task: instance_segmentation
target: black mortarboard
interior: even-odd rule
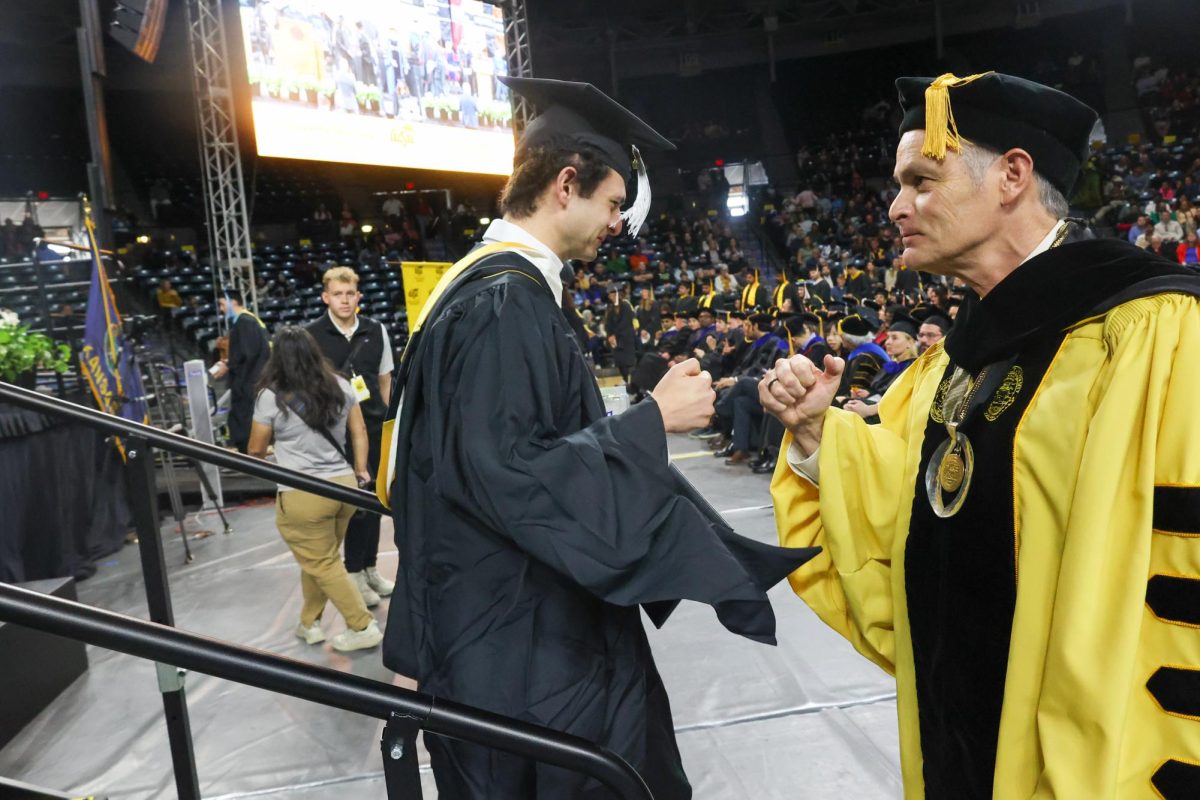
[[[930,316],[940,313],[940,310],[935,306],[922,302],[912,307],[909,311],[910,315],[919,321],[923,321]]]
[[[768,314],[759,312],[749,316],[748,321],[752,323],[761,330],[766,330],[773,326],[775,320]]]
[[[636,171],[638,182],[634,203],[622,214],[632,235],[637,235],[650,208],[649,184],[640,150],[676,150],[674,145],[627,109],[589,83],[533,78],[498,76],[499,80],[539,109],[538,115],[526,126],[517,145],[515,161],[520,162],[529,149],[536,146],[552,146],[577,151],[588,148],[598,153],[603,161],[629,182]]]
[[[893,331],[907,334],[915,340],[918,334],[920,323],[915,319],[902,311],[896,313],[893,317],[888,328],[889,332]]]
[[[935,313],[928,316],[922,321],[922,324],[929,324],[937,326],[943,333],[947,332],[952,326],[950,320],[943,316]]]
[[[820,330],[823,325],[822,319],[814,313],[808,312],[800,314],[796,317],[803,323],[809,325],[815,329]]]
[[[800,315],[792,315],[783,319],[783,326],[790,337],[796,337],[804,333],[804,321]]]
[[[873,332],[866,319],[856,314],[845,317],[839,322],[838,327],[839,333],[854,336],[868,336]]]
[[[733,311],[729,312],[729,318],[732,319],[745,320],[746,316],[745,312],[738,310]]]
[[[1068,198],[1088,153],[1091,135],[1098,117],[1094,110],[1072,96],[1047,86],[1006,74],[990,72],[961,78],[947,73],[936,78],[920,77],[901,77],[895,81],[904,114],[899,134],[918,129],[926,130],[922,154],[941,161],[947,149],[959,150],[961,140],[982,145],[1003,152],[1016,147],[1026,150],[1033,158],[1035,170]]]

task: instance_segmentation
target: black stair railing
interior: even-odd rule
[[[381,744],[388,795],[392,800],[421,797],[416,755],[416,735],[419,730],[483,745],[590,776],[628,800],[652,800],[652,795],[637,772],[618,755],[579,737],[398,687],[175,629],[161,536],[154,471],[154,447],[384,514],[388,512],[373,494],[315,477],[0,381],[0,401],[71,420],[122,437],[131,474],[131,497],[151,622],[147,622],[0,583],[0,619],[156,662],[179,800],[199,800],[200,794],[182,670],[190,670],[388,721]]]

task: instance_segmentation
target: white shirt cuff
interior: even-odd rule
[[[810,482],[815,486],[819,485],[819,448],[807,457],[803,456],[797,444],[793,442],[788,449],[786,458],[788,465],[794,473]]]

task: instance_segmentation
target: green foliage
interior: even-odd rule
[[[12,382],[21,374],[37,369],[50,369],[60,373],[66,372],[69,366],[71,353],[69,345],[56,343],[44,334],[32,332],[27,325],[10,325],[0,324],[0,376],[6,381]]]

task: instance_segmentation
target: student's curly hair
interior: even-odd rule
[[[529,149],[517,165],[501,193],[499,200],[501,212],[519,219],[531,216],[537,209],[537,202],[547,187],[566,166],[573,166],[577,172],[575,180],[582,198],[590,198],[612,169],[602,161],[598,152],[589,148],[576,149],[539,145]]]

